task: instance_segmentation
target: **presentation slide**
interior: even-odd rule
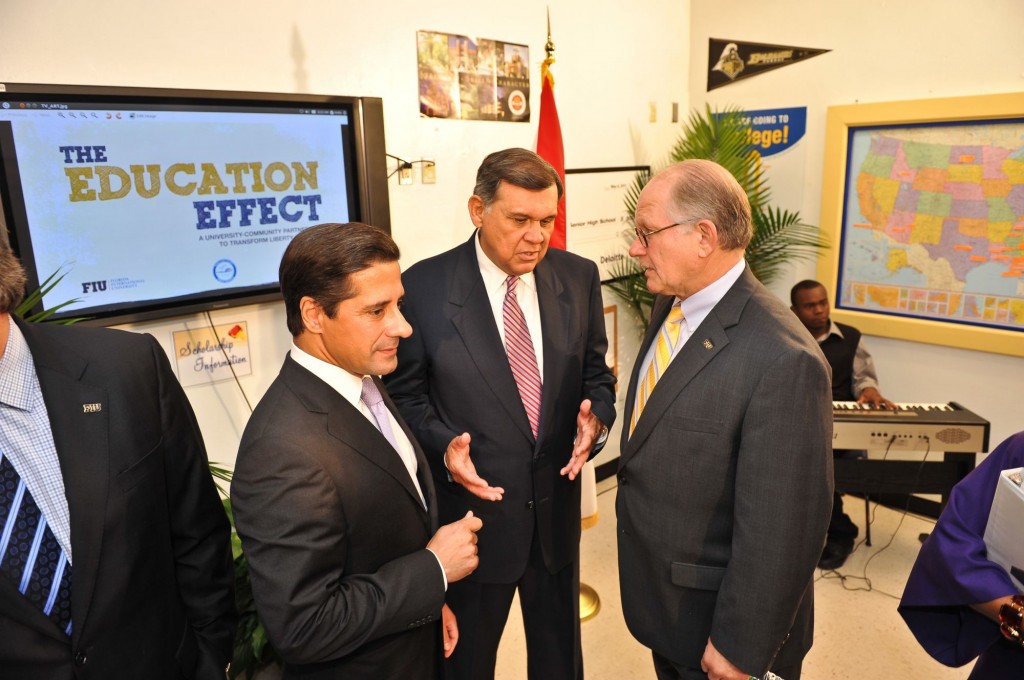
[[[150,111],[41,111],[0,113],[11,125],[39,280],[61,269],[68,275],[44,300],[45,307],[78,298],[69,310],[179,297],[204,292],[264,285],[275,282],[281,255],[294,234],[315,223],[349,221],[343,141],[344,126],[350,123],[342,110],[326,116],[268,112]]]

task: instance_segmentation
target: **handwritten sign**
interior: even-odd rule
[[[235,376],[248,375],[252,373],[246,321],[190,330],[173,332],[174,354],[179,380],[183,386],[193,386],[234,379]]]

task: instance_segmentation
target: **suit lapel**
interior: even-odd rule
[[[328,434],[342,442],[357,453],[390,475],[415,501],[422,511],[422,504],[408,471],[397,452],[378,429],[354,406],[327,384],[288,357],[282,370],[282,374],[295,394],[300,398],[309,411],[326,414]],[[384,397],[389,410],[395,413],[394,406],[377,377],[373,378]],[[404,423],[398,418],[407,434]]]
[[[624,466],[638,450],[668,409],[677,399],[682,391],[729,343],[728,329],[738,323],[741,312],[749,299],[756,281],[747,267],[740,277],[715,306],[677,354],[658,383],[637,423],[632,437],[628,437],[628,426],[636,396],[640,364],[669,311],[673,298],[660,297],[658,303],[631,377],[624,420],[626,424],[622,440],[620,467]]]
[[[417,440],[395,406],[380,379],[375,377],[376,382],[387,407],[393,415],[412,445],[417,463],[417,478],[426,503],[427,515],[427,528],[431,534],[438,529],[438,515],[435,491],[427,460],[424,453]],[[415,496],[415,488],[411,491]],[[406,469],[406,479],[408,474]]]
[[[45,331],[21,325],[31,351],[48,413],[69,506],[73,560],[72,595],[73,635],[76,640],[85,628],[102,552],[109,477],[108,402],[105,390],[82,381],[88,362],[67,348],[50,343]],[[100,410],[85,413],[84,404],[100,404]]]
[[[526,438],[532,443],[533,437],[529,422],[515,383],[480,273],[473,240],[477,237],[475,231],[469,241],[460,248],[448,301],[453,307],[452,322],[459,333],[472,360],[488,387]]]
[[[560,378],[565,375],[565,363],[568,358],[566,343],[570,341],[568,326],[571,310],[570,303],[563,298],[564,288],[554,269],[546,260],[542,260],[534,270],[541,319],[544,367],[541,415],[539,427],[539,440],[545,436],[547,424],[554,418],[556,408],[560,406],[557,397]]]

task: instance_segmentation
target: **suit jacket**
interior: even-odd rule
[[[599,280],[595,264],[561,250],[550,250],[535,269],[543,339],[543,388],[539,435],[535,442],[511,371],[477,263],[474,232],[469,242],[412,266],[403,276],[405,295],[404,315],[413,327],[413,336],[398,345],[399,368],[384,379],[390,393],[425,451],[437,484],[442,523],[460,519],[470,508],[484,523],[478,534],[479,567],[468,579],[489,583],[513,583],[524,573],[536,522],[546,567],[554,573],[577,559],[580,530],[580,481],[558,475],[571,456],[580,401],[590,397],[594,413],[609,427],[614,420],[614,378],[605,361],[607,345]],[[470,455],[480,476],[506,492],[498,503],[476,498],[448,479],[443,457],[450,440],[465,431],[471,433]]]
[[[794,315],[746,270],[686,342],[653,391],[632,435],[623,432],[617,501],[621,593],[626,624],[638,640],[681,666],[697,669],[709,635],[718,650],[740,669],[760,677],[775,660],[775,668],[798,663],[810,646],[813,626],[811,578],[823,546],[832,500],[830,371],[815,341]],[[651,325],[639,354],[643,357],[667,315],[673,298],[658,296],[653,307]],[[628,388],[626,422],[631,418],[642,360],[638,359]]]
[[[69,506],[73,557],[71,594],[73,633],[70,640],[6,579],[0,579],[0,678],[185,678],[222,679],[231,654],[234,629],[233,571],[227,517],[209,472],[207,457],[193,413],[162,349],[151,336],[106,329],[26,324],[16,320],[30,348],[49,416]],[[99,411],[85,412],[84,404],[100,404]]]
[[[251,416],[242,438],[231,489],[234,518],[249,565],[254,598],[271,643],[286,662],[286,678],[400,680],[436,678],[442,656],[439,623],[445,588],[441,565],[425,547],[437,527],[435,498],[429,475],[420,473],[420,483],[430,511],[424,508],[400,456],[372,423],[333,388],[288,357],[281,371]],[[421,472],[427,464],[413,439]],[[381,387],[385,403],[393,413],[395,407]]]

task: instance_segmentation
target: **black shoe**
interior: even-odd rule
[[[845,540],[831,541],[826,543],[818,563],[819,569],[832,570],[840,568],[846,561],[853,549],[853,541],[849,539]]]

